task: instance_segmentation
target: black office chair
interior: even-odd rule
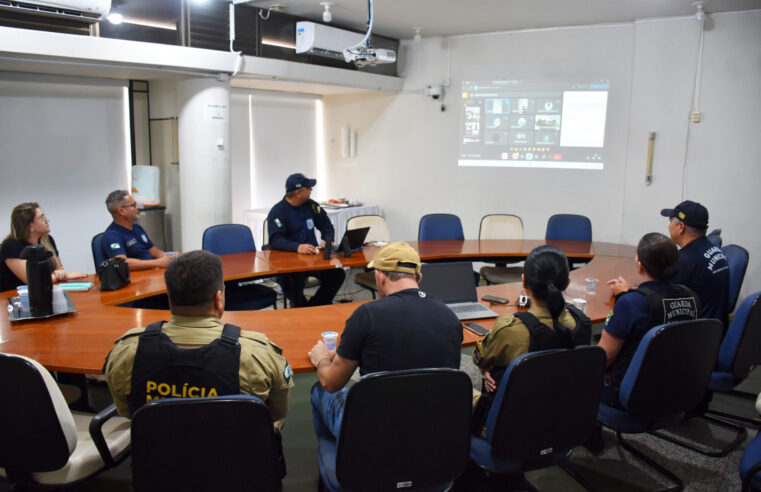
[[[712,372],[709,389],[715,392],[724,392],[745,398],[751,407],[757,395],[733,390],[745,380],[761,358],[761,292],[748,296],[740,305],[721,344],[716,366]],[[749,418],[734,414],[714,410],[709,407],[699,417],[715,425],[733,430],[735,437],[717,450],[700,442],[685,441],[673,433],[654,432],[654,434],[673,443],[711,457],[724,457],[744,442],[747,432],[743,426],[731,424],[734,421],[757,426],[761,425],[761,421],[756,418]]]
[[[5,477],[14,485],[29,485],[62,486],[83,480],[109,467],[117,466],[130,452],[129,420],[116,416],[115,406],[111,405],[97,415],[70,411],[55,381],[48,371],[38,362],[23,356],[0,353],[0,392],[2,399],[0,406],[0,477]]]
[[[525,354],[515,359],[508,367],[500,382],[486,421],[486,437],[471,437],[471,460],[492,475],[512,475],[514,480],[523,478],[523,472],[558,464],[570,456],[574,448],[584,442],[594,428],[605,366],[605,352],[594,345],[568,350],[552,350]]]
[[[218,255],[251,252],[255,252],[256,248],[251,230],[247,226],[240,224],[222,224],[209,227],[204,231],[202,239],[202,249]],[[253,280],[245,281],[236,280],[225,282],[225,296],[226,300],[225,309],[230,311],[255,310],[270,306],[277,310],[277,295],[272,289],[258,284]]]
[[[401,489],[407,491],[446,491],[453,480],[463,472],[467,466],[469,446],[469,424],[472,401],[472,385],[466,373],[452,369],[421,369],[371,374],[364,377],[348,391],[338,443],[331,435],[318,435],[318,463],[320,474],[320,489],[333,492],[346,490],[367,491],[385,491]]]
[[[655,431],[682,421],[686,413],[698,405],[707,391],[712,371],[715,365],[723,329],[721,321],[713,319],[699,319],[656,326],[647,332],[640,343],[620,386],[620,401],[622,409],[601,403],[598,412],[598,420],[604,425],[614,430],[622,447],[676,484],[671,490],[683,490],[684,482],[671,471],[628,443],[623,437],[623,433],[639,433]]]
[[[132,437],[133,447],[132,472],[134,489],[139,492],[178,490],[261,491],[272,492],[281,490],[281,479],[286,475],[279,432],[274,429],[269,410],[259,398],[249,395],[233,395],[211,398],[166,399],[149,402],[136,411],[132,420]]]
[[[721,247],[723,242],[721,235],[722,230],[720,229],[715,229],[710,232],[710,233],[706,235],[706,238],[715,246]]]

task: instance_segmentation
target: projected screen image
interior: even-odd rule
[[[463,120],[461,124],[460,166],[520,167],[538,168],[592,169],[601,170],[604,166],[604,141],[609,82],[604,80],[578,82],[503,80],[486,81],[465,81],[462,85]]]

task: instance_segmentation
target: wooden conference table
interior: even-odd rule
[[[74,373],[100,373],[106,355],[116,339],[129,329],[144,326],[152,322],[171,318],[168,311],[118,307],[119,304],[165,292],[163,269],[131,272],[131,284],[117,291],[101,292],[94,274],[87,279],[96,283],[90,292],[70,292],[76,312],[40,321],[9,322],[7,315],[0,316],[0,352],[20,354],[35,359],[50,370]],[[262,332],[284,349],[284,355],[297,373],[315,370],[306,355],[323,331],[342,332],[345,321],[360,303],[356,302],[315,307],[258,311],[226,311],[223,320],[240,326],[244,329]],[[571,272],[571,283],[566,291],[566,299],[581,297],[587,300],[587,313],[594,322],[604,321],[614,301],[603,282],[618,275],[635,280],[634,246],[595,242],[549,241],[559,247],[573,260],[592,260],[587,264]],[[263,251],[222,256],[225,280],[230,280],[332,268],[365,266],[374,256],[378,248],[369,246],[348,258],[335,256],[330,260],[324,260],[321,255],[306,255],[277,251]],[[410,242],[424,261],[493,261],[525,258],[533,248],[546,242],[541,240],[465,240]],[[521,292],[520,283],[478,287],[479,296],[490,294],[508,298],[512,304]],[[594,296],[586,293],[585,280],[589,276],[601,280]],[[474,345],[481,338],[464,329],[463,346]],[[491,308],[501,315],[516,311],[514,306],[495,305]],[[489,329],[495,320],[491,319],[478,321]],[[4,298],[16,295],[14,290],[0,294]]]

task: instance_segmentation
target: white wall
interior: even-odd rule
[[[387,214],[393,238],[416,238],[419,216],[433,212],[453,212],[461,217],[467,239],[477,237],[480,218],[487,213],[512,213],[523,216],[526,237],[543,237],[547,217],[558,212],[581,213],[592,218],[595,239],[618,241],[626,156],[633,26],[622,25],[471,36],[449,39],[428,39],[419,44],[406,43],[403,65],[406,91],[413,92],[405,95],[336,97],[326,98],[327,133],[331,137],[339,135],[341,126],[348,125],[358,130],[358,156],[353,159],[340,159],[340,147],[335,144],[328,148],[328,169],[332,194],[356,197],[366,202],[379,203]],[[611,80],[606,146],[608,151],[604,170],[533,170],[517,168],[482,168],[458,167],[461,113],[460,90],[462,80],[500,77],[530,79],[564,78],[569,79],[603,77]],[[447,78],[448,48],[451,52],[451,81],[446,99],[447,111],[440,112],[440,102],[418,93],[428,84],[440,83]]]
[[[316,97],[312,96],[283,94],[234,88],[231,92],[232,196],[233,222],[244,223],[243,212],[250,209],[267,209],[283,198],[285,181],[290,174],[300,172],[311,178],[318,176],[318,160],[316,142]],[[314,191],[314,198],[325,197],[325,183],[320,181]],[[261,239],[255,238],[258,245]]]
[[[10,229],[9,221],[11,209],[20,202],[37,201],[51,220],[51,234],[55,237],[65,269],[94,272],[90,241],[95,234],[104,230],[111,220],[105,206],[105,199],[110,190],[128,188],[130,158],[126,98],[126,82],[120,81],[0,72],[0,147],[2,151],[0,191],[0,233],[4,239]]]
[[[742,295],[761,290],[761,281],[756,274],[761,268],[761,234],[753,217],[761,204],[757,189],[761,179],[758,112],[761,106],[761,11],[710,15],[705,37],[701,90],[702,123],[691,125],[689,143],[685,146],[699,38],[695,19],[677,18],[628,24],[467,36],[450,39],[430,38],[419,44],[404,42],[400,56],[406,92],[420,91],[425,85],[444,81],[451,65],[451,83],[446,100],[449,109],[442,114],[437,103],[420,94],[325,97],[327,165],[331,196],[347,195],[382,205],[394,239],[416,238],[419,217],[429,212],[453,212],[462,217],[466,238],[476,238],[480,217],[488,213],[516,213],[523,218],[527,237],[543,237],[547,218],[557,212],[583,213],[591,218],[595,240],[635,243],[644,232],[668,230],[658,211],[681,201],[684,158],[687,149],[685,197],[705,203],[711,214],[711,226],[724,229],[725,243],[738,243],[750,250],[751,261]],[[460,81],[498,67],[498,75],[517,78],[608,77],[611,81],[606,138],[607,157],[604,171],[535,170],[504,168],[457,168],[460,112],[458,102]],[[358,157],[345,159],[340,156],[340,127],[348,125],[359,132]],[[648,131],[657,131],[653,186],[644,186]]]

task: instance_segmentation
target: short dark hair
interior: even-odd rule
[[[669,238],[662,234],[656,232],[652,232],[644,235],[639,242],[637,248],[637,256],[643,267],[649,276],[655,280],[664,281],[670,280],[676,275],[679,256],[678,250],[676,244]]]
[[[108,210],[112,215],[116,213],[116,211],[119,207],[123,205],[125,198],[130,194],[125,190],[115,190],[110,193],[107,197],[105,202]]]
[[[170,308],[176,306],[200,307],[205,306],[214,300],[217,291],[223,290],[223,281],[222,264],[220,258],[216,255],[207,251],[199,250],[182,254],[168,264],[164,275],[170,304]]]

